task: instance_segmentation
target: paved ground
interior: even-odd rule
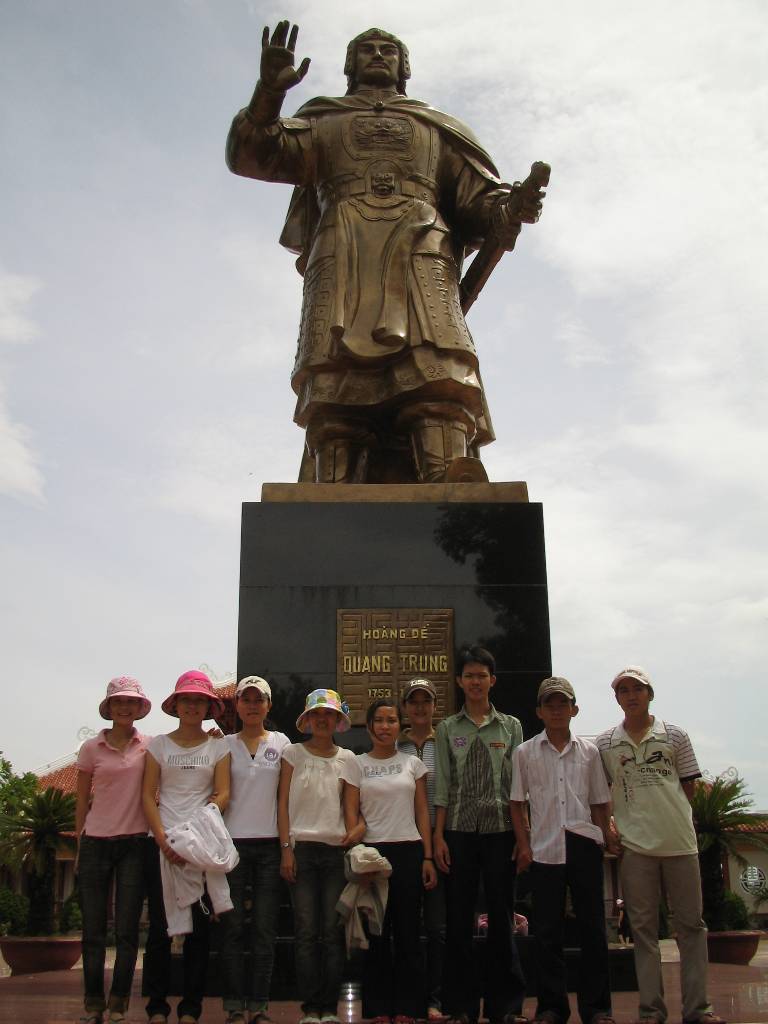
[[[82,972],[77,967],[70,971],[10,978],[0,977],[0,1024],[72,1024],[78,1020],[81,1010]],[[768,1024],[768,939],[762,941],[757,955],[748,967],[710,964],[709,981],[710,996],[717,1012],[733,1024]],[[679,968],[674,942],[663,942],[664,975],[670,1013],[670,1023],[675,1024],[680,1021]],[[636,1017],[636,996],[632,993],[617,993],[614,997],[614,1014],[619,1024],[627,1024]],[[290,1002],[272,1003],[270,1012],[277,1024],[295,1024],[299,1016],[298,1004]],[[207,999],[200,1024],[223,1024],[224,1017],[219,1000]],[[146,1021],[140,996],[140,972],[136,974],[134,997],[129,1017],[130,1024],[141,1024]],[[341,1018],[354,1024],[360,1020],[360,1003],[350,1002],[347,1015]],[[534,1008],[533,1000],[526,1000],[525,1012],[532,1016]],[[8,972],[0,960],[0,975]]]

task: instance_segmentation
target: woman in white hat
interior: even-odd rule
[[[82,938],[84,997],[84,1024],[100,1024],[106,1011],[110,1024],[126,1021],[138,947],[139,924],[144,898],[144,867],[148,841],[148,823],[142,806],[141,791],[145,752],[149,739],[136,730],[134,723],[148,715],[152,705],[137,680],[124,676],[110,680],[98,713],[112,724],[81,746],[77,760],[76,832],[78,843],[78,873],[83,932]],[[114,919],[116,954],[108,1000],[105,996],[104,974],[107,930],[108,899],[113,881],[115,896]]]
[[[163,711],[179,720],[178,727],[169,734],[155,737],[147,747],[143,784],[143,801],[145,813],[160,854],[173,864],[184,863],[167,841],[166,829],[183,823],[198,810],[210,802],[215,803],[222,812],[228,804],[230,784],[230,752],[225,740],[208,734],[202,728],[203,721],[222,714],[223,706],[208,677],[202,672],[191,670],[182,674],[173,691],[161,705]],[[193,932],[184,936],[184,977],[182,998],[178,1006],[179,1024],[194,1024],[201,1017],[209,948],[209,917],[196,902],[192,907]],[[145,957],[145,982],[150,978],[149,1024],[165,1024],[170,1012],[166,997],[170,967],[170,939],[161,944],[154,944]],[[159,860],[156,853],[151,887],[157,890],[160,875]]]
[[[293,906],[297,989],[302,1002],[302,1015],[299,1024],[338,1024],[337,1003],[346,957],[344,933],[335,906],[345,885],[344,849],[358,842],[365,831],[354,808],[359,801],[350,799],[349,788],[355,789],[357,774],[354,753],[335,744],[334,731],[344,732],[351,727],[348,709],[334,689],[316,689],[307,696],[304,710],[297,720],[296,728],[309,736],[304,742],[290,745],[284,750],[278,794],[278,824],[281,849],[280,875],[289,882]]]
[[[285,734],[267,729],[266,718],[271,708],[271,689],[267,681],[257,676],[248,676],[240,680],[235,691],[236,711],[243,726],[238,733],[224,737],[231,756],[231,795],[224,819],[239,855],[239,864],[227,875],[234,911],[221,917],[220,954],[223,1002],[228,1024],[272,1024],[267,1014],[274,957],[280,897],[280,848],[277,825],[277,790],[282,752],[291,742]],[[245,976],[243,953],[250,951],[250,974]],[[245,905],[248,886],[253,906],[249,914]]]

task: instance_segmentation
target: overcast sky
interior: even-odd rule
[[[765,670],[768,608],[766,541],[766,244],[768,240],[768,78],[765,55],[768,9],[762,0],[510,3],[506,0],[340,5],[321,0],[283,7],[235,0],[1,0],[0,5],[0,205],[0,639],[6,709],[0,747],[21,771],[74,751],[80,726],[99,727],[96,708],[111,675],[135,674],[158,705],[183,669],[207,663],[220,678],[235,668],[240,502],[259,498],[262,481],[295,481],[302,443],[289,388],[302,286],[291,256],[276,245],[290,189],[234,177],[225,168],[222,149],[232,115],[248,101],[257,75],[261,28],[285,15],[302,26],[297,51],[312,58],[309,75],[287,100],[286,114],[313,95],[344,93],[343,62],[347,40],[373,23],[395,32],[409,44],[413,72],[408,93],[469,122],[508,180],[524,177],[536,158],[554,166],[544,215],[499,267],[470,317],[499,441],[483,451],[491,480],[525,480],[545,515],[554,671],[573,681],[581,707],[579,731],[591,734],[619,720],[608,682],[626,662],[640,662],[657,682],[656,712],[689,730],[702,767],[714,773],[735,764],[763,809],[768,807]],[[149,731],[169,729],[160,711],[147,720]]]

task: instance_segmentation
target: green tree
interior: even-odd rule
[[[54,925],[54,893],[56,852],[66,842],[74,843],[73,837],[66,834],[74,832],[75,796],[51,787],[25,799],[21,806],[8,813],[0,812],[0,857],[20,863],[27,876],[30,905],[27,932],[36,935],[52,933]]]
[[[2,755],[0,750],[0,813],[10,813],[19,808],[27,798],[37,793],[38,785],[37,777],[32,771],[19,775],[14,773],[11,762]]]
[[[20,775],[14,773],[11,762],[0,753],[0,815],[9,815],[19,812],[25,804],[29,800],[38,792],[38,780],[36,775],[30,772]],[[8,868],[12,871],[18,871],[21,866],[20,855],[11,851],[4,853],[0,848],[0,865]]]
[[[756,816],[751,810],[753,801],[744,781],[733,768],[710,780],[700,780],[695,789],[692,803],[693,815],[697,836],[701,874],[704,918],[710,931],[721,931],[733,927],[730,906],[726,896],[723,862],[729,855],[742,867],[748,863],[738,847],[745,845],[768,851],[768,841],[761,835],[740,830],[740,826],[755,824]]]

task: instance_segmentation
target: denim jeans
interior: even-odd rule
[[[144,896],[143,865],[147,836],[137,835],[114,838],[100,838],[83,835],[80,842],[78,877],[82,915],[82,943],[84,990],[84,1005],[86,1013],[102,1013],[106,1008],[124,1013],[128,1008],[138,949],[138,932]],[[105,998],[104,974],[108,910],[113,880],[115,897],[114,918],[116,954],[108,1002]]]
[[[443,994],[445,1011],[454,1017],[465,1013],[472,1022],[480,1017],[480,998],[484,995],[484,1015],[494,1024],[509,1014],[520,1014],[525,992],[525,981],[513,935],[509,909],[515,881],[515,865],[511,858],[515,842],[513,831],[493,833],[471,833],[450,830],[445,833],[451,860],[450,872],[447,878],[447,936]],[[484,981],[474,969],[473,940],[476,901],[481,877],[483,882],[488,916],[488,931],[485,946]]]
[[[219,923],[223,1005],[225,1011],[246,1010],[253,1012],[265,1011],[269,1000],[280,899],[281,883],[279,872],[281,858],[279,839],[233,840],[240,857],[238,865],[227,875],[234,911],[222,915]],[[246,982],[243,953],[250,951],[250,976]],[[245,909],[246,889],[250,885],[251,910]]]
[[[144,960],[144,988],[149,997],[146,1009],[148,1017],[159,1013],[169,1017],[171,1010],[167,997],[170,982],[171,948],[164,906],[158,847],[152,839],[147,852],[145,871],[149,916],[149,927]],[[189,1015],[197,1020],[201,1015],[207,975],[209,944],[209,917],[196,901],[192,906],[193,932],[185,936],[183,951],[183,994],[177,1008],[178,1016]]]
[[[344,848],[316,842],[297,842],[295,847],[296,867],[296,881],[290,888],[294,914],[295,954],[297,987],[304,1013],[335,1014],[346,961],[345,940],[340,918],[335,908],[346,882],[344,872]]]

